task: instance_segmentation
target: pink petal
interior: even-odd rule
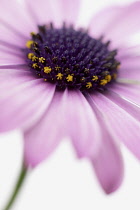
[[[24,37],[17,32],[17,33],[12,31],[11,29],[10,31],[10,27],[9,25],[7,26],[3,21],[2,24],[0,20],[0,32],[1,30],[0,36],[0,44],[2,44],[1,41],[2,42],[6,42],[14,45],[19,47],[20,48],[25,46],[26,42],[29,38],[28,38],[30,34],[30,31],[28,31],[28,35],[27,38]],[[10,48],[10,44],[9,46],[6,46]],[[3,44],[3,45],[7,45],[5,44]],[[23,32],[24,34],[24,31]]]
[[[115,138],[123,142],[134,154],[139,160],[140,158],[140,134],[139,132],[140,128],[140,124],[138,120],[134,118],[131,114],[127,112],[121,107],[110,100],[105,96],[99,93],[95,95],[92,95],[92,97],[96,105],[101,112],[103,116],[106,121],[106,123],[110,126],[110,130],[112,130],[112,133]]]
[[[126,78],[134,80],[140,80],[140,56],[132,56],[134,57],[123,58],[125,59],[120,59],[121,65],[121,67],[119,71],[118,70],[118,74],[119,78]]]
[[[138,1],[133,3],[129,5],[127,6],[129,7],[124,8],[124,12],[123,10],[122,13],[119,18],[116,19],[114,23],[114,27],[110,27],[109,32],[109,37],[110,37],[114,40],[116,40],[116,44],[120,44],[118,45],[120,46],[133,35],[137,32],[139,32],[140,22],[139,20],[140,16],[140,2]]]
[[[138,45],[127,46],[123,46],[123,48],[119,49],[118,54],[118,59],[120,60],[124,60],[122,59],[128,58],[126,59],[136,56],[138,56],[140,51],[140,44],[136,44]]]
[[[0,123],[0,131],[2,132],[17,128],[25,128],[30,126],[35,123],[37,119],[46,109],[46,103],[44,102],[47,96],[47,102],[50,101],[54,91],[54,86],[46,84],[46,83],[41,80],[43,79],[36,79],[30,76],[23,72],[21,73],[26,75],[27,76],[22,76],[17,73],[14,75],[9,75],[8,73],[8,77],[4,80],[5,76],[1,76],[0,99],[0,108],[1,112]]]
[[[50,154],[56,147],[60,141],[61,141],[65,134],[65,123],[65,114],[64,110],[67,102],[66,99],[67,95],[67,91],[63,92],[56,92],[52,101],[47,111],[47,108],[46,111],[42,117],[39,122],[30,129],[26,130],[25,135],[25,139],[24,143],[25,147],[25,163],[30,166],[34,167],[48,157]]]
[[[140,105],[140,96],[139,98],[140,93],[140,89],[139,85],[136,85],[122,84],[117,83],[115,84],[111,87],[110,86],[110,90],[111,90],[116,93],[120,95],[121,97],[125,98],[130,101],[136,104]]]
[[[96,155],[97,152],[101,142],[101,138],[100,127],[98,121],[98,120],[95,115],[87,100],[84,96],[80,91],[69,91],[67,103],[67,117],[68,131],[67,131],[71,138],[75,148],[79,157],[88,156],[88,157]]]
[[[96,113],[97,117],[100,122],[101,131],[102,135],[102,144],[101,144],[99,152],[98,151],[97,156],[92,158],[91,160],[97,176],[100,183],[103,188],[107,194],[111,193],[118,189],[118,188],[122,182],[124,170],[123,165],[122,157],[119,146],[118,145],[114,139],[113,135],[112,137],[112,132],[105,122],[103,117],[94,103],[94,101],[91,101],[91,104],[93,109]]]
[[[114,22],[114,18],[115,19],[119,16],[122,11],[122,8],[120,7],[108,7],[104,9],[97,13],[92,19],[89,28],[90,26],[90,34],[94,37],[99,37],[103,35],[108,32],[108,27]]]
[[[94,36],[94,35],[100,37],[98,36],[104,35],[106,40],[111,40],[113,41],[112,44],[113,47],[117,46],[122,47],[122,44],[124,44],[124,42],[130,38],[130,36],[137,32],[138,32],[140,25],[139,17],[140,11],[140,2],[138,1],[136,2],[131,4],[127,6],[119,8],[120,7],[108,8],[105,10],[100,12],[96,17],[92,19],[90,26],[91,35]]]
[[[106,92],[105,95],[105,96],[117,105],[128,113],[133,117],[139,121],[140,121],[140,107],[136,105],[130,101],[129,101],[126,99],[122,97],[113,91],[110,90]]]
[[[93,158],[92,161],[96,174],[101,185],[104,190],[107,194],[109,194],[117,190],[121,184],[122,183],[123,175],[123,164],[122,157],[120,151],[118,147],[115,143],[110,135],[105,132],[104,141],[96,158]]]
[[[57,0],[58,7],[60,7],[60,9],[59,13],[60,13],[62,17],[61,22],[65,22],[70,24],[74,24],[75,25],[77,21],[78,16],[80,7],[80,2],[81,4],[80,0],[59,0],[59,1]]]
[[[10,62],[14,62],[12,61],[19,63],[24,63],[25,61],[24,54],[21,54],[20,50],[19,52],[15,52],[11,50],[7,49],[4,48],[6,47],[0,47],[1,57],[0,61],[0,65],[3,64],[2,60],[5,60],[7,64],[8,60]]]
[[[0,66],[7,65],[11,65],[26,64],[27,66],[25,59],[26,58],[19,57],[21,56],[13,53],[15,52],[11,53],[13,52],[10,53],[1,51]]]
[[[52,22],[56,25],[62,25],[62,24],[64,21],[68,23],[74,23],[76,20],[77,19],[80,2],[80,0],[52,0],[36,0],[36,2],[34,5],[33,1],[29,0],[26,0],[28,8],[30,12],[34,17],[36,20],[38,24],[46,24]]]
[[[3,40],[5,35],[7,38],[9,33],[11,35],[11,39],[9,36],[9,40],[6,40],[10,42],[10,39],[13,43],[17,44],[16,43],[20,44],[19,40],[23,43],[23,42],[29,35],[32,31],[36,30],[36,26],[37,25],[33,24],[33,21],[25,6],[25,2],[24,1],[10,0],[1,0],[0,15],[0,26],[1,30],[0,41],[2,37]],[[7,30],[7,33],[3,33],[6,32]],[[15,40],[14,38],[15,36]]]

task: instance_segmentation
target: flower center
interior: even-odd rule
[[[76,31],[73,27],[65,27],[65,25],[59,29],[54,28],[52,24],[48,26],[38,26],[38,33],[31,33],[31,39],[27,41],[25,51],[28,65],[31,71],[39,76],[39,77],[44,78],[44,81],[54,83],[56,84],[57,88],[62,89],[69,88],[74,89],[78,89],[82,91],[93,90],[99,90],[103,89],[117,77],[117,70],[120,64],[115,58],[117,54],[117,50],[110,51],[109,46],[110,42],[103,43],[101,38],[99,39],[95,39],[89,36],[87,32],[80,30]]]

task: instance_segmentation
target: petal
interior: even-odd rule
[[[65,134],[65,126],[64,120],[65,116],[64,112],[64,108],[66,104],[67,91],[63,92],[65,93],[57,92],[56,92],[52,101],[49,107],[46,111],[42,117],[39,122],[30,129],[26,130],[25,135],[24,148],[25,146],[24,152],[25,150],[25,161],[26,165],[28,165],[34,167],[48,157],[50,154],[56,147]]]
[[[122,47],[122,44],[130,38],[130,36],[139,31],[140,23],[139,19],[140,9],[140,2],[137,1],[137,2],[131,4],[125,7],[108,8],[100,13],[94,18],[92,20],[90,26],[91,29],[90,30],[92,35],[98,36],[105,35],[105,39],[108,40],[113,40],[112,46],[114,47],[117,46]]]
[[[25,58],[23,58],[19,55],[15,53],[14,55],[14,52],[2,51],[5,49],[1,48],[3,49],[0,48],[1,53],[0,66],[7,65],[14,65],[25,64],[27,65],[25,61]]]
[[[6,0],[1,0],[0,15],[0,27],[6,32],[7,29],[7,34],[2,31],[1,36],[8,36],[8,34],[10,34],[12,42],[17,43],[16,39],[22,41],[24,37],[24,41],[29,35],[29,33],[37,29],[35,24],[33,24],[33,21],[30,15],[27,10],[26,6],[25,5],[25,1],[11,0],[10,1]],[[9,36],[9,40],[10,42],[10,38]],[[15,36],[15,40],[13,39]]]
[[[134,103],[140,105],[140,96],[139,98],[140,92],[140,87],[137,85],[121,84],[118,83],[117,85],[117,83],[115,84],[111,87],[110,86],[110,90],[111,90],[116,93],[120,95],[122,97],[127,99],[128,100],[129,100]]]
[[[123,46],[123,48],[119,49],[118,54],[118,60],[122,60],[123,61],[126,57],[126,59],[131,58],[135,57],[133,56],[138,56],[140,51],[140,44],[134,45],[134,44],[131,46]]]
[[[59,12],[62,16],[61,22],[65,22],[71,24],[76,24],[79,12],[80,6],[80,2],[81,4],[80,0],[59,0],[59,1],[57,0],[58,8],[60,4],[60,10]]]
[[[91,159],[95,172],[100,183],[102,187],[107,194],[111,193],[118,189],[118,188],[122,182],[124,171],[122,156],[121,151],[120,153],[120,148],[118,144],[112,135],[112,131],[110,131],[110,127],[106,124],[103,117],[101,113],[98,109],[94,103],[94,102],[91,98],[90,103],[93,109],[96,113],[98,119],[100,123],[100,125],[102,136],[102,144],[101,144],[99,152],[98,152],[96,157],[94,157]]]
[[[136,79],[140,80],[140,56],[132,56],[134,57],[125,58],[120,60],[121,62],[121,67],[118,73],[119,78],[126,78],[133,79],[138,80]]]
[[[110,134],[106,132],[105,128],[102,127],[102,131],[104,135],[104,139],[103,140],[102,145],[98,154],[96,158],[94,158],[91,160],[96,173],[98,179],[102,187],[107,194],[109,194],[117,190],[121,184],[122,183],[123,175],[123,163],[121,153],[119,148],[118,145],[116,145]]]
[[[28,75],[26,76],[22,76],[16,73],[16,75],[11,74],[13,75],[10,77],[9,73],[6,81],[4,80],[5,76],[3,76],[3,80],[1,77],[0,98],[0,108],[1,112],[0,123],[0,131],[3,132],[13,129],[20,128],[24,129],[22,128],[28,127],[35,123],[37,119],[42,113],[46,109],[46,105],[44,102],[47,96],[47,100],[50,101],[54,91],[54,86],[46,84],[46,83],[41,80],[43,79],[36,79]]]
[[[140,134],[139,132],[140,128],[140,124],[137,118],[136,120],[131,114],[127,112],[121,107],[110,100],[105,96],[99,93],[95,95],[92,95],[92,97],[96,105],[101,112],[104,117],[106,121],[109,125],[115,138],[123,142],[134,154],[139,160],[140,158]]]
[[[110,27],[109,32],[109,39],[110,37],[117,42],[115,43],[120,45],[118,46],[120,46],[125,43],[128,39],[129,41],[130,36],[134,35],[137,32],[139,32],[140,23],[139,18],[140,20],[140,2],[138,1],[128,5],[125,9],[124,7],[124,11],[122,11],[122,13],[119,18],[116,19],[114,23],[114,27]]]
[[[91,31],[89,31],[92,36],[99,37],[103,35],[108,32],[108,27],[113,24],[114,19],[115,19],[119,16],[122,11],[122,8],[120,7],[108,7],[104,9],[97,13],[92,19],[89,26],[90,30]]]
[[[97,119],[93,111],[84,95],[79,91],[69,91],[68,97],[67,108],[68,112],[67,115],[67,119],[68,129],[67,133],[70,134],[71,139],[74,146],[78,155],[78,157],[88,157],[96,155],[97,152],[101,142],[101,138],[100,127]]]
[[[63,25],[61,24],[65,21],[67,23],[73,23],[76,21],[80,4],[80,0],[52,0],[36,0],[36,2],[34,3],[30,0],[26,0],[28,8],[30,12],[34,17],[36,20],[38,24],[44,24],[52,22],[56,25]]]
[[[139,121],[140,121],[140,107],[130,101],[125,98],[122,97],[116,93],[110,90],[106,92],[105,95],[105,96],[117,105],[128,113],[133,117]]]
[[[2,62],[1,63],[2,58],[4,61],[5,59],[7,63],[10,59],[10,62],[13,61],[19,60],[16,62],[20,63],[23,62],[21,63],[25,62],[25,59],[23,53],[22,55],[20,51],[18,52],[13,51],[8,49],[5,49],[5,47],[0,46],[0,50],[1,54],[0,65]]]

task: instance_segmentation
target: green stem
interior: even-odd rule
[[[11,197],[10,198],[7,204],[3,210],[9,210],[12,206],[21,188],[24,182],[25,178],[27,174],[27,170],[28,172],[27,168],[25,168],[24,164],[19,175],[19,178],[18,179],[15,187]]]

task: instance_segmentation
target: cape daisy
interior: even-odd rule
[[[69,136],[79,157],[87,157],[92,163],[98,178],[102,186],[106,193],[110,193],[116,190],[119,186],[122,180],[123,174],[123,162],[120,147],[120,142],[123,142],[132,153],[140,160],[140,99],[139,95],[140,87],[140,76],[139,72],[140,64],[140,58],[138,52],[140,46],[128,46],[129,40],[140,29],[140,2],[136,2],[132,4],[122,7],[113,7],[105,9],[92,18],[89,24],[88,30],[77,26],[77,20],[80,4],[80,0],[52,0],[34,0],[36,1],[26,0],[22,2],[15,0],[1,0],[0,17],[0,86],[0,108],[1,112],[0,123],[0,131],[3,132],[18,128],[22,130],[24,134],[24,162],[27,167],[34,167],[44,160],[56,147],[64,136]]]

